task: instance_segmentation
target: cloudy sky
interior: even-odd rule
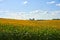
[[[19,19],[27,19],[31,18],[40,19],[49,19],[56,18],[60,18],[60,0],[0,0],[0,18],[6,18]]]

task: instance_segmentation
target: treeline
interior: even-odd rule
[[[36,19],[38,22],[39,21],[44,21],[46,19]],[[33,18],[31,19],[31,18],[28,20],[36,20],[34,19],[36,18]],[[60,20],[60,19],[56,18],[58,19],[50,19],[53,20]]]
[[[51,19],[54,20],[60,20],[60,19]]]

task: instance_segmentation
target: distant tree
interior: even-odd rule
[[[34,18],[31,20],[36,20]]]
[[[31,20],[31,18],[28,19]]]
[[[60,20],[60,19],[51,19],[54,20]]]
[[[35,20],[35,18],[31,18],[33,19],[29,18],[29,20]]]

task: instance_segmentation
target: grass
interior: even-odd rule
[[[0,19],[0,40],[60,40],[60,20],[52,20],[40,21],[36,21],[22,20],[14,20],[4,19]]]

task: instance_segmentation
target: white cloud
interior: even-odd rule
[[[51,2],[47,2],[47,4],[54,4],[59,7],[60,7],[60,3],[56,3],[55,1],[49,1]]]
[[[60,3],[58,4],[55,5],[60,7]]]
[[[49,1],[51,2],[47,2],[47,4],[54,4],[56,2],[54,1]]]
[[[60,9],[59,11],[54,11],[50,13],[54,16],[55,16],[60,14]]]
[[[5,11],[1,10],[0,13],[3,12],[7,12],[9,11]]]
[[[23,3],[25,6],[28,2],[29,1],[24,1]]]
[[[55,18],[60,18],[59,14],[60,16],[60,10],[56,11],[51,12],[52,17]]]
[[[40,19],[50,19],[55,18],[59,18],[58,14],[59,16],[60,14],[60,10],[58,11],[50,11],[52,12],[47,11],[37,10],[29,12],[28,13],[26,12],[11,12],[7,11],[9,12],[3,12],[5,11],[0,12],[0,17],[6,18],[19,19],[27,19],[31,18]]]

